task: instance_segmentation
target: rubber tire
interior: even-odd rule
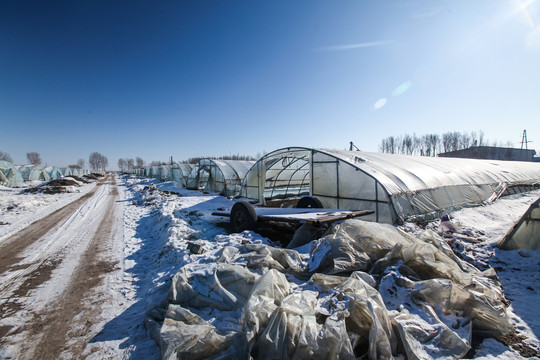
[[[256,230],[257,226],[257,216],[254,208],[249,202],[245,201],[239,201],[234,204],[231,210],[230,217],[230,223],[234,232],[241,232],[245,230]]]
[[[298,202],[296,206],[296,208],[323,208],[323,206],[320,200],[312,196],[306,196],[301,198]]]

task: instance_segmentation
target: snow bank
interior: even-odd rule
[[[161,349],[162,358],[282,358],[312,357],[317,358],[388,358],[392,356],[414,358],[461,358],[475,345],[477,356],[492,358],[521,358],[517,351],[498,341],[486,339],[480,345],[471,343],[471,339],[486,336],[496,339],[515,330],[527,339],[520,343],[537,349],[538,315],[535,309],[529,317],[521,311],[527,290],[537,299],[539,279],[526,279],[535,291],[528,290],[513,277],[532,271],[533,277],[538,275],[537,253],[530,251],[505,255],[493,246],[534,199],[534,195],[522,194],[478,208],[465,209],[451,215],[462,233],[440,235],[438,222],[428,223],[425,229],[410,223],[400,228],[359,221],[348,221],[336,226],[324,237],[296,249],[282,249],[254,232],[228,234],[218,223],[224,220],[210,215],[213,211],[231,208],[233,203],[222,197],[178,188],[171,182],[158,185],[130,178],[128,187],[132,194],[129,216],[133,216],[132,230],[127,232],[126,271],[131,268],[138,287],[135,297],[143,299],[144,305],[132,309],[146,312],[146,327]],[[511,270],[519,259],[524,269]]]
[[[82,186],[71,192],[58,194],[28,193],[16,188],[9,188],[0,186],[0,222],[6,225],[0,225],[0,242],[5,239],[33,223],[47,216],[53,212],[74,201],[81,197],[93,189],[96,185],[95,183]],[[39,186],[43,183],[39,181]]]
[[[147,325],[161,348],[163,358],[168,359],[188,357],[193,359],[229,356],[264,358],[298,358],[308,356],[315,359],[350,358],[367,355],[371,359],[386,358],[405,353],[410,358],[435,357],[460,358],[470,350],[470,332],[482,332],[482,336],[499,338],[513,329],[504,304],[504,296],[493,270],[483,272],[444,252],[451,251],[437,234],[428,231],[417,237],[406,234],[391,226],[355,220],[348,220],[334,228],[326,237],[296,250],[276,248],[249,232],[228,236],[217,236],[214,243],[200,243],[207,251],[202,255],[190,255],[175,276],[167,298],[168,306],[149,312]],[[374,278],[363,271],[370,271]]]

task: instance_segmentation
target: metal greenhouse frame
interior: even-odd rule
[[[364,217],[368,220],[389,223],[432,218],[459,207],[477,205],[493,200],[503,195],[540,188],[540,165],[528,162],[501,161],[413,156],[295,147],[276,150],[267,154],[257,161],[245,176],[240,196],[258,200],[263,206],[269,200],[299,197],[303,195],[310,195],[319,199],[325,208],[356,210],[374,210],[375,214]]]
[[[187,189],[203,190],[211,192],[217,192],[225,196],[235,196],[239,194],[243,178],[255,161],[220,160],[214,159],[201,159],[198,163],[194,164],[187,180]]]
[[[172,180],[171,179],[170,172],[171,165],[162,165],[158,166],[155,174],[155,178],[159,181],[163,182]]]
[[[23,183],[24,179],[18,169],[11,163],[6,161],[0,160],[0,185],[11,187],[15,187]]]
[[[172,181],[180,183],[184,188],[187,184],[187,180],[190,174],[192,169],[192,165],[184,163],[175,163],[170,167],[171,181]]]

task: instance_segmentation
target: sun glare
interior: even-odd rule
[[[529,6],[536,2],[536,0],[529,0],[525,1],[519,0],[514,0],[514,1],[516,5],[516,9],[515,13],[519,14],[524,21],[527,25],[534,29],[536,25],[529,9]]]

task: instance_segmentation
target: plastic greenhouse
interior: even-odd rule
[[[186,186],[187,184],[187,180],[191,171],[193,166],[189,164],[183,163],[177,164],[179,163],[176,163],[172,165],[170,169],[171,173],[171,179],[169,180],[182,184],[182,186]]]
[[[51,167],[46,167],[45,170],[50,175],[48,176],[52,179],[56,179],[61,178],[63,177],[63,173],[61,169],[57,167],[55,167],[49,166]]]
[[[62,168],[60,169],[64,176],[69,176],[73,175],[73,169],[68,167],[69,168]]]
[[[160,181],[169,181],[170,179],[170,170],[171,166],[169,165],[161,165],[156,168],[155,178]]]
[[[51,180],[49,175],[42,166],[36,165],[24,165],[19,168],[19,171],[25,181],[47,181]]]
[[[159,176],[159,166],[151,166],[150,178],[151,177],[156,178],[156,180]]]
[[[0,163],[0,185],[11,187],[15,187],[23,183],[24,180],[21,174],[17,168],[9,162],[1,160]]]
[[[310,195],[319,199],[325,208],[337,208],[351,210],[375,210],[374,214],[362,218],[367,220],[389,223],[433,218],[458,207],[477,205],[504,195],[540,188],[540,164],[525,162],[411,156],[351,151],[291,147],[274,151],[264,156],[256,162],[244,178],[241,196],[254,199],[265,205],[268,200],[281,199]]]
[[[81,170],[76,168],[69,168],[71,173],[70,175],[75,176],[81,176]]]
[[[239,194],[244,176],[256,161],[216,160],[218,159],[202,159],[196,164],[194,164],[191,172],[187,180],[187,188],[212,192],[217,192],[225,196],[234,196]]]

